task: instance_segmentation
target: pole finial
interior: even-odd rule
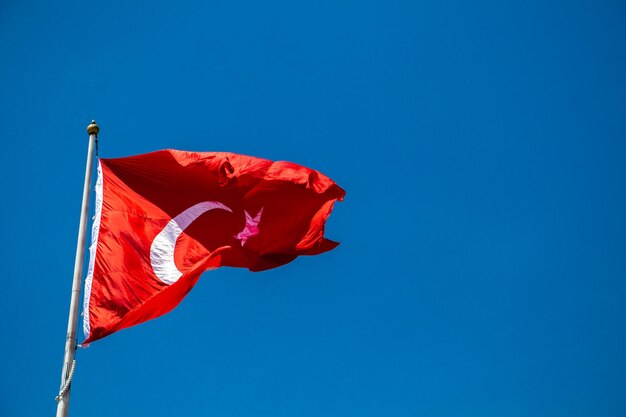
[[[91,124],[89,126],[88,124],[87,131],[89,135],[91,135],[93,134],[97,136],[99,132],[99,126],[97,125],[95,120],[92,120]]]

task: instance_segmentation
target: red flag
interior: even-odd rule
[[[96,212],[93,228],[89,267],[85,285],[83,313],[86,344],[120,330],[160,316],[174,308],[191,289],[205,270],[222,266],[245,267],[253,271],[260,271],[286,264],[300,255],[315,255],[332,249],[339,244],[324,238],[324,225],[336,200],[342,200],[345,192],[329,178],[314,170],[288,162],[277,162],[231,153],[199,153],[165,150],[137,156],[113,159],[100,159],[96,187]]]

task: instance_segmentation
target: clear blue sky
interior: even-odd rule
[[[101,124],[100,156],[117,157],[167,148],[200,151],[229,151],[304,164],[328,174],[348,192],[344,203],[337,205],[326,230],[329,238],[343,242],[336,250],[263,273],[223,268],[206,274],[178,309],[165,317],[113,335],[79,352],[70,408],[71,416],[326,416],[513,416],[622,416],[626,415],[626,6],[623,1],[262,1],[40,2],[5,0],[0,4],[0,185],[2,189],[2,290],[0,294],[0,416],[53,416],[62,360],[87,142],[86,126],[93,117]]]

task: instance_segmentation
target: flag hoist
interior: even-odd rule
[[[70,395],[71,379],[73,375],[75,364],[76,336],[80,298],[82,275],[89,207],[91,181],[94,156],[99,128],[94,119],[87,127],[89,138],[81,211],[75,260],[68,323],[65,344],[65,349],[61,379],[60,393],[57,397],[57,417],[66,417],[68,414]]]

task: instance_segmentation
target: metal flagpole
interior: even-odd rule
[[[57,417],[67,417],[69,407],[71,378],[74,372],[76,343],[76,331],[78,318],[79,302],[86,237],[87,224],[88,216],[94,151],[99,130],[99,127],[94,120],[87,128],[89,139],[88,151],[83,192],[82,203],[73,278],[72,288],[64,357],[60,391],[57,397]]]

